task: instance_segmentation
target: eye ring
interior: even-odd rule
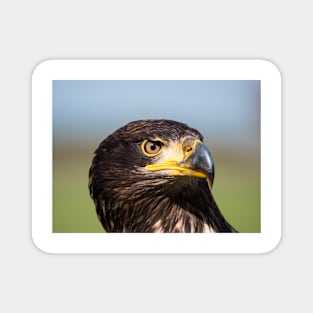
[[[155,140],[144,140],[141,146],[143,151],[145,155],[150,156],[155,156],[159,154],[162,150],[163,143],[161,141]]]

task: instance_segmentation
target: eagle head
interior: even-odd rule
[[[179,122],[168,120],[141,120],[131,122],[117,130],[101,142],[95,153],[89,173],[89,186],[90,194],[94,201],[99,219],[107,232],[231,232],[235,231],[224,218],[215,202],[211,191],[214,178],[214,164],[212,156],[209,150],[203,143],[203,137],[197,130]]]

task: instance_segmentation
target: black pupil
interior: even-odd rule
[[[157,145],[155,143],[151,143],[150,148],[152,151],[153,151],[157,149]]]

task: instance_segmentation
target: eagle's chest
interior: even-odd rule
[[[174,233],[193,233],[197,232],[206,233],[215,233],[214,229],[208,225],[205,221],[187,212],[177,212],[174,217],[169,216],[161,218],[154,223],[151,228],[151,231],[157,233],[167,233],[165,232]]]

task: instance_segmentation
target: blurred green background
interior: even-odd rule
[[[213,192],[216,201],[226,219],[240,232],[261,232],[260,217],[260,81],[53,81],[53,232],[70,233],[81,233],[104,232],[97,218],[94,205],[89,195],[88,184],[88,173],[95,149],[102,140],[116,129],[133,120],[148,118],[166,118],[184,122],[197,129],[202,133],[215,161],[215,177]]]

